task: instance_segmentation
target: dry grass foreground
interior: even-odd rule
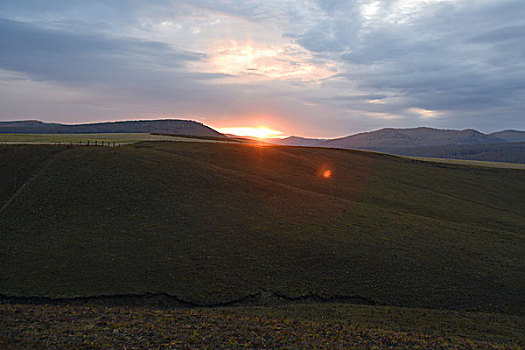
[[[404,349],[408,348],[431,349],[511,349],[520,347],[470,340],[465,338],[389,331],[377,329],[365,329],[347,322],[322,323],[279,318],[239,315],[226,309],[216,309],[205,312],[193,309],[169,310],[124,307],[15,305],[0,305],[0,347],[10,349],[146,349],[199,349],[234,348],[260,349],[264,348],[279,349]]]

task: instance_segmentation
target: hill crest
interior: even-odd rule
[[[361,133],[345,137],[324,141],[321,146],[345,148],[370,148],[393,147],[439,146],[444,145],[470,144],[500,142],[504,141],[494,137],[490,136],[473,129],[457,130],[436,129],[425,127],[402,129],[386,128],[370,132]]]
[[[278,145],[321,147],[348,149],[361,149],[401,155],[462,159],[513,162],[521,162],[525,154],[525,131],[511,130],[506,130],[489,134],[485,134],[473,129],[456,130],[450,129],[438,129],[425,127],[402,129],[386,128],[333,139],[312,139],[293,136],[284,139],[271,142]]]
[[[82,124],[71,124],[47,123],[36,120],[14,121],[0,122],[0,133],[24,133],[45,134],[86,133],[161,133],[180,134],[196,136],[206,136],[223,137],[225,136],[210,127],[198,122],[190,120],[170,119],[158,119],[156,120],[137,120],[127,121],[105,122]]]

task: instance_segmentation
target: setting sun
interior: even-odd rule
[[[282,134],[282,132],[268,128],[264,127],[231,127],[229,128],[216,128],[219,132],[227,134],[232,134],[238,136],[255,137],[259,138],[280,137]]]

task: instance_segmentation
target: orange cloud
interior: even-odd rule
[[[209,54],[211,58],[206,64],[209,72],[229,74],[235,76],[242,76],[254,79],[278,79],[282,80],[291,79],[296,79],[304,81],[314,81],[330,77],[336,74],[336,65],[331,63],[321,64],[311,63],[311,54],[296,44],[290,43],[280,45],[267,45],[250,42],[242,43],[234,40],[230,40],[219,45],[213,50]]]

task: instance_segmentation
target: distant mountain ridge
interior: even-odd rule
[[[398,147],[410,147],[433,146],[469,144],[477,144],[497,142],[504,142],[504,140],[487,135],[473,129],[459,130],[445,130],[420,127],[421,128],[401,129],[396,129],[388,128],[375,131],[362,133],[346,137],[326,141],[321,144],[325,147],[380,149]]]
[[[46,134],[85,133],[164,133],[185,135],[198,136],[203,136],[224,137],[224,135],[209,127],[201,123],[195,121],[174,119],[163,119],[159,120],[146,120],[124,121],[83,124],[71,124],[47,123],[35,120],[0,122],[0,133],[23,133]]]
[[[387,128],[369,132],[365,132],[340,138],[324,140],[320,139],[312,139],[293,136],[273,142],[272,143],[281,145],[323,147],[350,149],[361,149],[401,155],[467,159],[515,162],[525,163],[525,131],[509,130],[485,134],[473,129],[457,130],[449,130],[424,127],[401,129]]]
[[[326,141],[328,141],[328,139],[322,139],[306,138],[294,136],[291,136],[283,139],[275,139],[274,140],[269,142],[279,145],[300,146],[317,146]]]
[[[488,135],[492,137],[497,137],[495,138],[501,139],[507,142],[525,142],[525,131],[511,130],[505,130],[497,132],[496,132],[489,134]]]
[[[276,139],[271,142],[275,144],[295,146],[314,146],[340,148],[363,149],[374,149],[418,147],[480,144],[514,142],[525,142],[525,131],[511,130],[506,130],[489,134],[485,134],[473,129],[458,130],[436,129],[425,127],[402,129],[386,128],[373,131],[360,133],[344,137],[332,139],[318,139],[293,136],[282,139]]]

